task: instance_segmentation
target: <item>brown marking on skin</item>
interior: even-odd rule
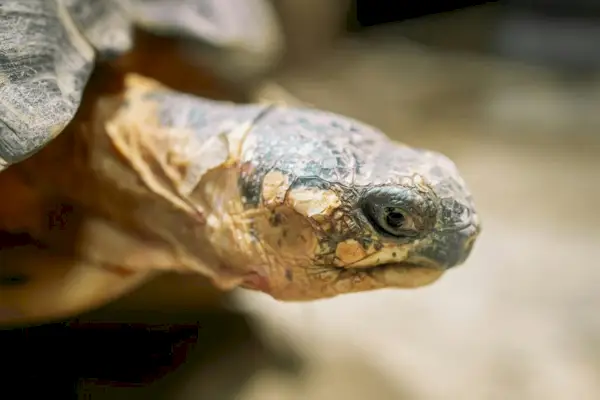
[[[288,281],[293,281],[293,271],[290,269],[286,269],[285,272],[285,276]]]
[[[261,232],[261,239],[265,249],[270,249],[274,254],[278,254],[283,258],[277,262],[285,265],[284,259],[308,258],[313,255],[317,245],[317,241],[312,228],[308,221],[304,217],[285,207],[279,207],[276,212],[279,217],[286,224],[273,224],[270,217],[265,216],[255,219],[255,226],[257,231]],[[284,231],[288,232],[284,235]]]
[[[293,190],[288,195],[287,201],[295,211],[309,218],[329,217],[341,204],[340,200],[336,194],[330,190],[323,190],[312,188],[308,189],[302,188]]]
[[[243,287],[270,293],[274,290],[281,290],[290,285],[290,278],[296,283],[296,277],[300,277],[298,283],[302,285],[303,274],[297,268],[303,269],[302,265],[310,265],[318,245],[318,241],[312,226],[306,218],[287,206],[281,206],[272,211],[278,214],[285,223],[272,225],[270,212],[259,213],[255,210],[246,210],[233,221],[251,220],[252,231],[259,236],[257,240],[249,241],[250,235],[237,236],[231,247],[224,248],[223,260],[244,276]],[[216,242],[221,243],[217,236],[211,236]],[[231,248],[239,250],[232,252]]]
[[[274,207],[282,204],[285,198],[286,192],[289,186],[289,180],[287,176],[278,171],[271,171],[264,177],[262,189],[262,195],[264,204],[268,207]]]
[[[364,258],[367,254],[366,250],[363,247],[359,242],[353,239],[350,239],[345,241],[338,244],[336,250],[336,264],[342,266],[346,266],[354,263]]]

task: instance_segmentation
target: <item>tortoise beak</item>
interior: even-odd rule
[[[416,263],[425,266],[434,266],[438,269],[446,270],[464,263],[468,258],[481,231],[481,227],[477,218],[474,218],[472,223],[459,230],[453,230],[437,232],[432,235],[432,240],[420,247],[416,249],[414,253],[409,256],[409,261],[413,259],[423,261]]]

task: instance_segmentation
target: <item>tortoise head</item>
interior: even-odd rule
[[[273,108],[256,121],[247,133],[241,147],[236,188],[241,199],[240,211],[228,226],[244,244],[242,262],[253,271],[245,283],[246,287],[264,291],[279,299],[298,300],[328,297],[344,293],[392,287],[417,287],[433,282],[446,270],[465,262],[481,229],[471,196],[455,165],[447,157],[432,151],[417,149],[391,141],[387,136],[373,128],[343,116],[309,109]]]

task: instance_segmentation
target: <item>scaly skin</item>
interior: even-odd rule
[[[0,174],[0,188],[10,188],[21,200],[13,204],[0,204],[5,211],[0,216],[0,229],[11,232],[26,232],[35,239],[40,257],[53,257],[56,274],[4,252],[12,269],[2,268],[4,276],[34,274],[17,285],[0,287],[0,321],[20,321],[68,315],[112,300],[162,269],[203,274],[222,290],[240,286],[262,291],[280,300],[308,300],[382,288],[409,288],[427,285],[467,258],[480,229],[472,199],[454,164],[442,155],[392,142],[378,130],[346,117],[316,110],[264,105],[240,105],[203,99],[171,91],[151,80],[129,74],[121,95],[103,95],[90,102],[94,110],[81,118],[42,151]]]

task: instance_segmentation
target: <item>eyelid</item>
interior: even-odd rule
[[[398,239],[405,239],[417,236],[419,234],[414,223],[414,218],[406,210],[401,207],[391,207],[388,205],[381,205],[377,204],[375,205],[371,205],[367,211],[367,216],[374,228],[384,235]],[[401,210],[404,217],[407,221],[410,221],[411,226],[408,228],[394,229],[389,227],[385,219],[387,215],[387,209],[394,209]]]
[[[362,215],[365,216],[371,225],[381,225],[380,216],[385,213],[385,207],[397,208],[402,211],[405,216],[410,218],[411,224],[409,232],[414,233],[418,236],[427,234],[435,227],[438,216],[438,205],[436,200],[425,193],[418,192],[408,187],[398,186],[378,186],[365,189],[360,195],[360,201],[359,206],[362,211]],[[383,227],[373,226],[379,230],[383,230]]]

